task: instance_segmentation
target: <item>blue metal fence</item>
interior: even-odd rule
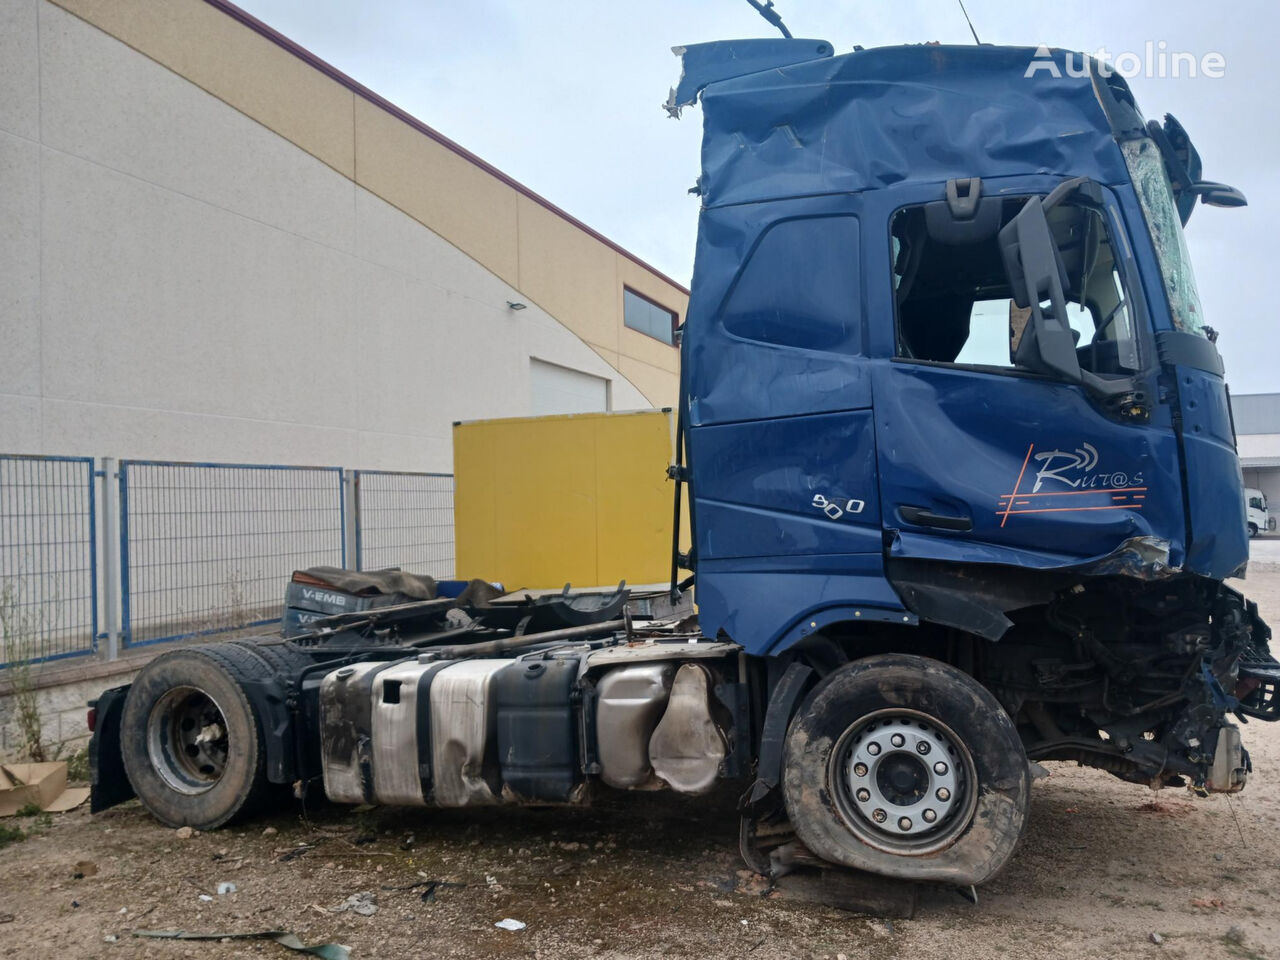
[[[38,662],[90,654],[96,649],[97,623],[97,577],[95,476],[93,458],[0,455],[0,668],[12,660]]]
[[[452,578],[455,573],[455,556],[453,502],[453,475],[386,471],[354,470],[356,514],[356,569],[373,570],[396,567],[442,579]]]
[[[455,575],[452,475],[273,465],[122,460],[115,471],[107,459],[99,471],[94,458],[0,454],[0,669],[11,660],[39,662],[93,653],[105,637],[107,656],[115,655],[117,638],[127,648],[278,622],[286,583],[293,570],[324,565],[370,570],[396,567],[445,579]],[[118,516],[118,533],[109,529]]]
[[[120,464],[121,638],[128,647],[267,624],[279,619],[284,586],[294,569],[320,565],[343,566],[345,553],[345,512],[341,468],[122,460]]]

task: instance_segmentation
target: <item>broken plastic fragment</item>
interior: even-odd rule
[[[335,943],[330,943],[308,946],[303,944],[295,934],[283,931],[267,930],[244,933],[217,932],[213,933],[197,933],[175,930],[136,930],[132,932],[133,937],[164,939],[189,940],[231,940],[252,939],[271,940],[289,949],[322,958],[322,960],[350,960],[350,947]]]
[[[769,38],[722,41],[673,47],[673,53],[682,58],[682,74],[664,106],[671,117],[678,118],[682,107],[694,104],[703,88],[709,84],[767,70],[832,56],[834,47],[826,41],[809,39],[773,39]]]
[[[506,918],[495,923],[495,927],[510,931],[518,931],[526,928],[526,923],[510,918]]]

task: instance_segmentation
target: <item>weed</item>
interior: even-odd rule
[[[33,659],[38,655],[37,648],[43,632],[42,605],[23,602],[17,581],[0,582],[0,661],[5,663],[4,677],[9,683],[14,714],[23,743],[23,753],[31,762],[43,762],[48,759],[43,740],[43,732],[35,684]]]
[[[0,849],[3,849],[11,844],[19,842],[26,839],[26,835],[21,828],[13,827],[0,823]]]
[[[87,744],[82,746],[65,758],[67,765],[67,778],[69,782],[88,782],[90,778],[89,756]]]
[[[34,817],[42,812],[40,806],[33,802],[28,802],[16,811],[16,815],[20,817]]]

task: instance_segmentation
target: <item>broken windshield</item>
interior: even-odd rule
[[[1183,229],[1161,153],[1153,140],[1142,138],[1122,142],[1122,150],[1152,238],[1170,308],[1175,330],[1206,337],[1202,310]]]

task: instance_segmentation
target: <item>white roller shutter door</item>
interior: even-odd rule
[[[606,412],[608,408],[608,381],[599,377],[531,358],[530,373],[531,413],[537,415],[601,412]]]

